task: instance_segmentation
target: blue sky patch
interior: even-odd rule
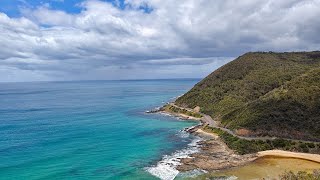
[[[6,14],[10,17],[19,17],[21,16],[20,9],[23,8],[27,8],[32,9],[36,8],[40,6],[49,6],[50,9],[55,10],[60,10],[66,12],[70,14],[75,14],[80,13],[82,9],[79,5],[82,2],[86,0],[27,0],[1,0],[0,3],[0,12],[2,12]],[[120,9],[130,8],[124,3],[124,0],[102,0],[102,1],[111,3],[112,4],[116,7]],[[150,13],[153,11],[152,7],[151,7],[146,4],[144,5],[139,7],[139,9],[144,11],[146,13]]]

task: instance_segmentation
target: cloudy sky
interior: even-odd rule
[[[287,51],[320,50],[320,0],[194,0],[111,0],[107,1],[93,0],[0,0],[0,81],[39,81],[62,80],[129,79],[202,78],[215,69],[247,51]]]

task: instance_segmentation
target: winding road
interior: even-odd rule
[[[223,127],[218,126],[216,122],[208,115],[203,113],[197,112],[190,108],[185,108],[178,106],[173,103],[169,103],[170,105],[175,107],[177,108],[184,109],[191,112],[196,113],[198,113],[202,115],[201,122],[208,125],[210,127],[216,128],[228,133],[240,139],[251,140],[264,140],[262,141],[270,140],[274,140],[278,138],[276,137],[250,137],[240,136],[236,134],[231,130]],[[285,138],[280,138],[282,139],[296,142],[313,143],[318,143],[318,141],[311,141],[295,139]]]

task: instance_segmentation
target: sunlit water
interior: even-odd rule
[[[151,170],[162,171],[158,164],[167,157],[174,156],[184,150],[193,148],[194,138],[179,131],[197,123],[192,121],[180,121],[172,117],[155,114],[145,114],[144,111],[154,108],[187,91],[195,84],[198,80],[151,80],[149,81],[102,81],[80,82],[51,82],[29,83],[0,83],[0,90],[0,179],[101,179],[158,179],[150,174]],[[170,169],[165,172],[175,172]],[[169,179],[173,177],[169,175]]]

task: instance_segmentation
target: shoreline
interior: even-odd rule
[[[190,157],[180,159],[181,165],[177,166],[177,170],[181,172],[186,172],[195,170],[200,169],[209,172],[217,171],[231,168],[245,165],[259,158],[256,153],[250,154],[240,155],[236,153],[225,144],[220,138],[217,134],[210,133],[205,131],[201,129],[203,125],[198,125],[200,126],[195,127],[192,132],[189,131],[190,134],[201,137],[205,137],[208,138],[199,142],[200,147],[200,151],[196,153],[191,154]]]
[[[265,151],[261,151],[257,153],[258,157],[258,158],[267,157],[276,157],[291,158],[300,159],[314,162],[319,163],[320,163],[320,156],[319,154],[315,154],[305,153],[295,152],[279,150],[269,150]]]
[[[200,151],[192,154],[188,157],[180,159],[180,164],[176,168],[180,173],[187,172],[198,170],[202,170],[208,172],[214,172],[228,169],[243,166],[248,164],[260,158],[269,157],[288,158],[292,158],[305,160],[315,162],[320,164],[320,155],[316,154],[297,152],[286,151],[282,150],[272,150],[260,151],[255,153],[240,155],[233,150],[228,147],[219,136],[218,134],[207,132],[202,129],[207,122],[202,118],[198,118],[190,116],[180,113],[168,112],[161,108],[156,111],[152,111],[151,113],[165,113],[184,120],[195,120],[200,122],[200,124],[196,126],[190,128],[186,128],[185,131],[196,136],[201,137],[207,137],[198,142],[200,147]]]

